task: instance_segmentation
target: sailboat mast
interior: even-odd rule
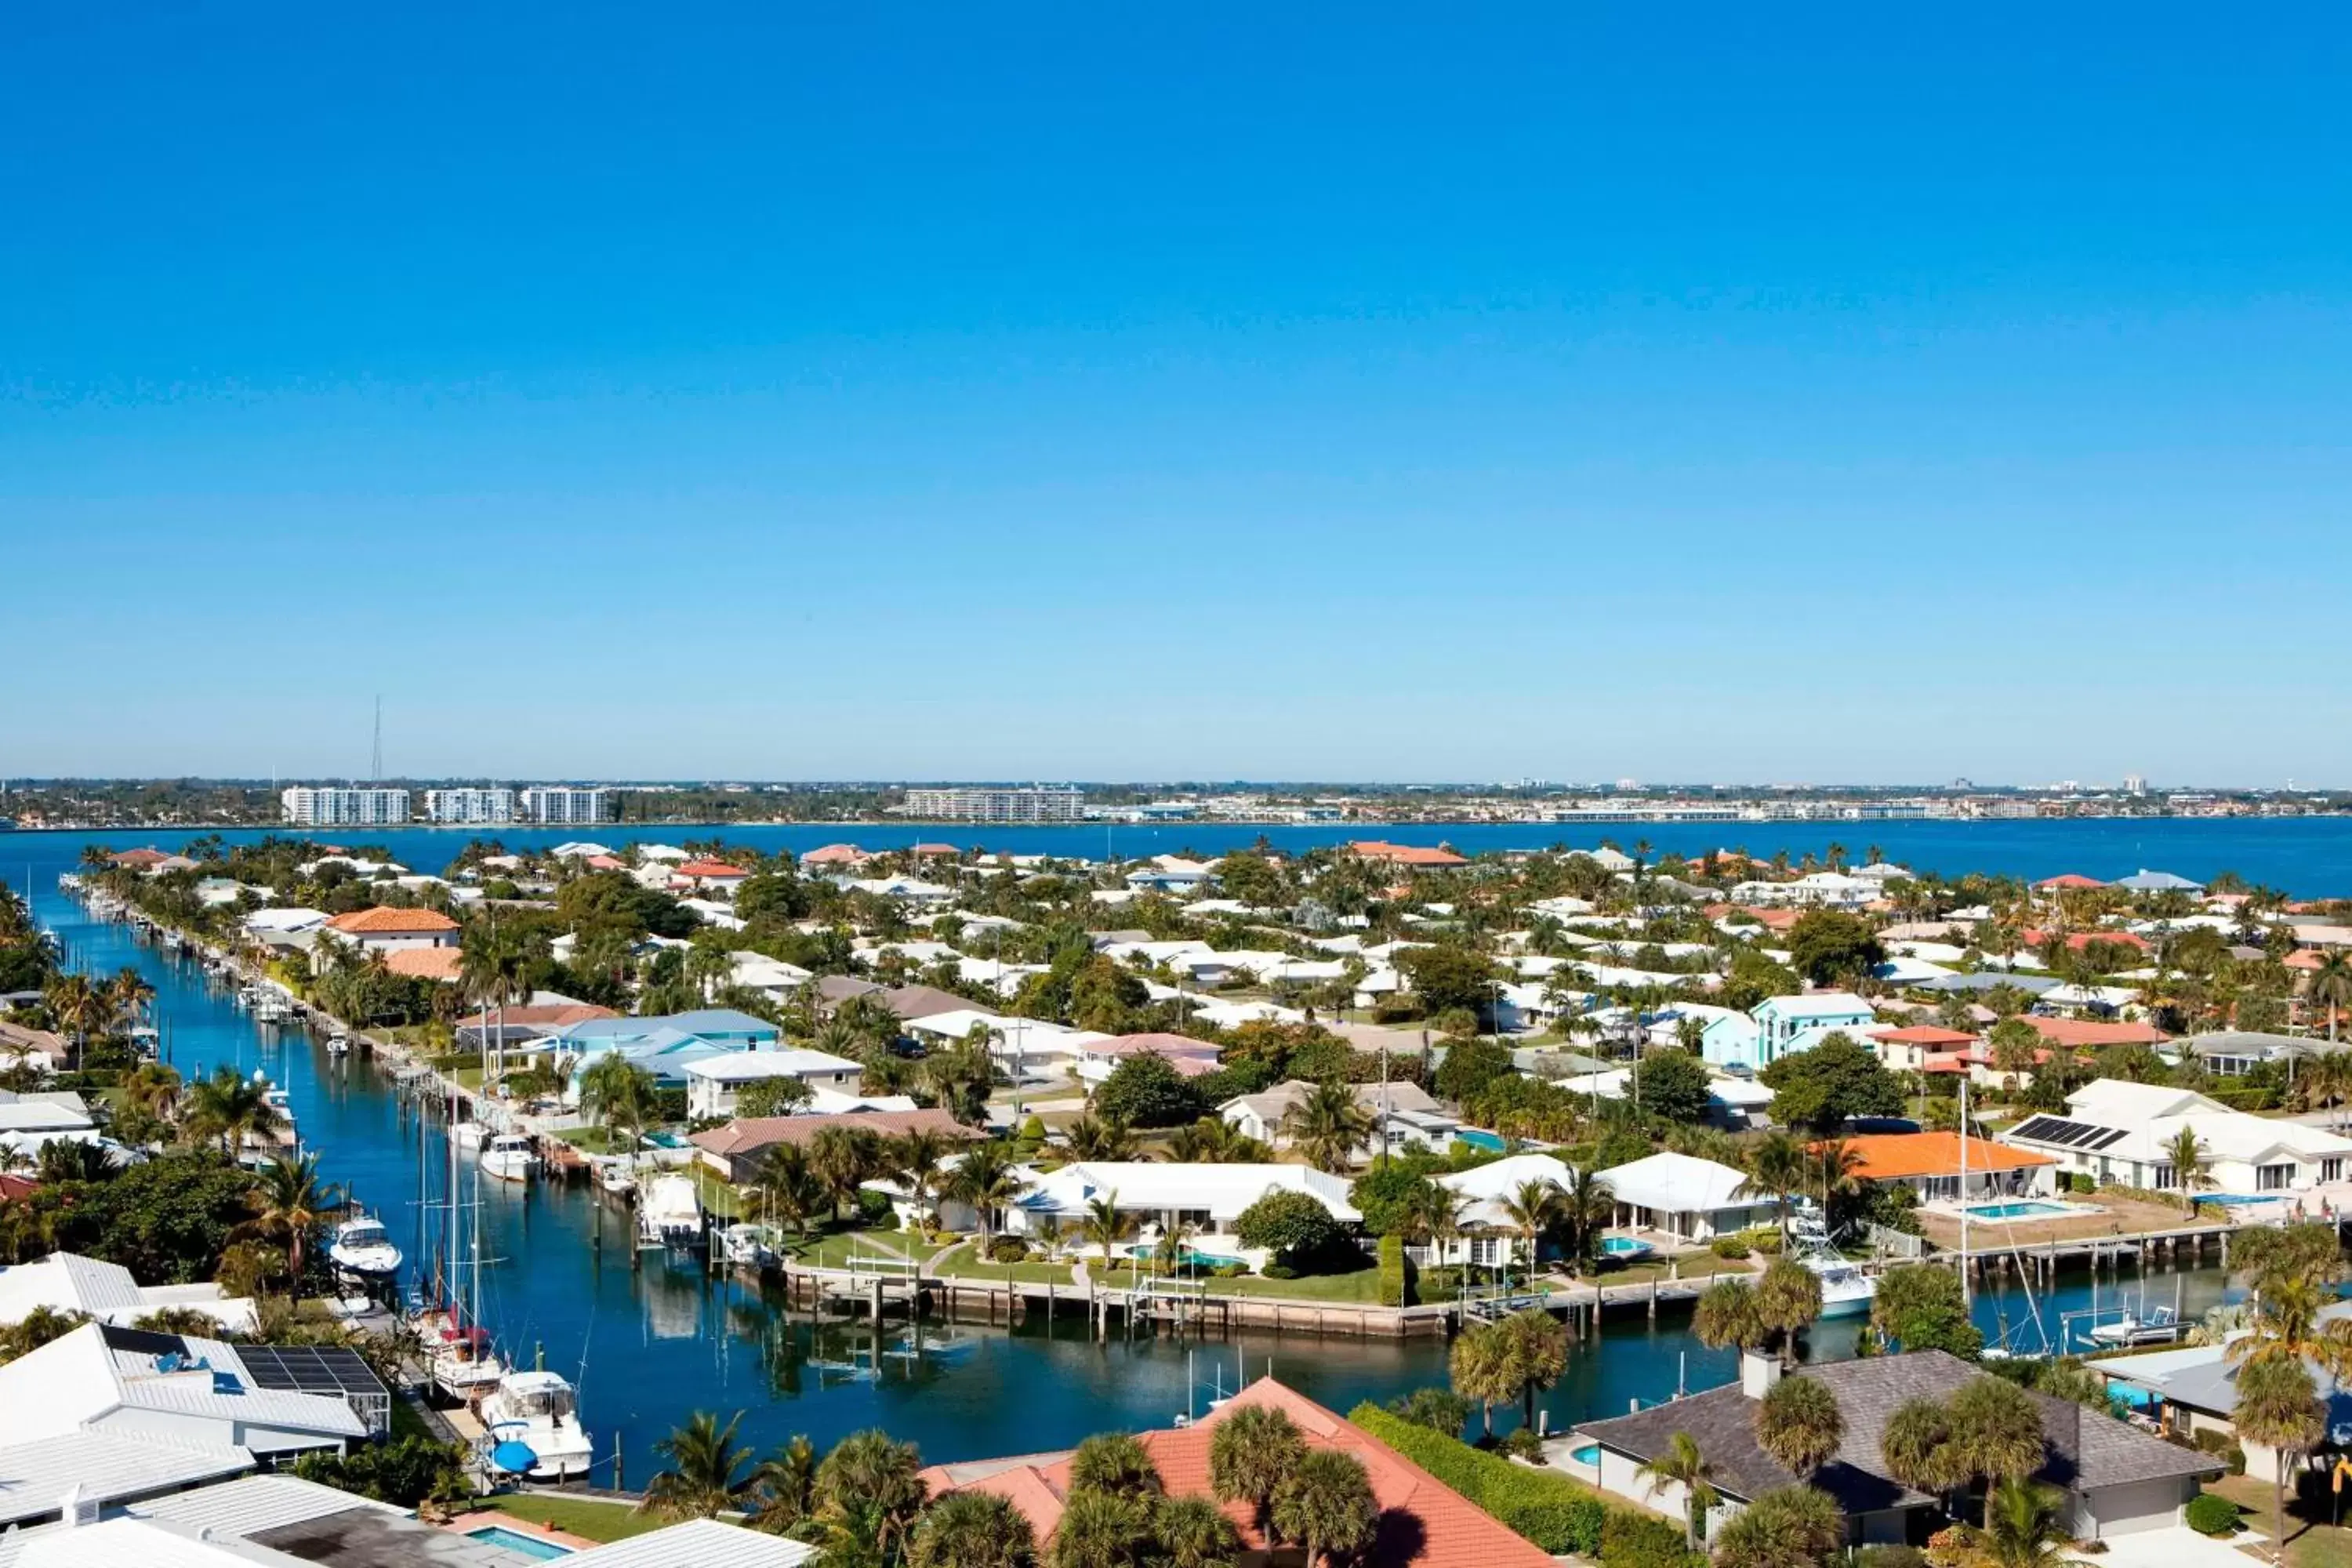
[[[1969,1143],[1969,1079],[1964,1072],[1960,1084],[1959,1132],[1959,1271],[1965,1310],[1972,1310],[1973,1302],[1969,1250],[1969,1227],[1968,1157]]]

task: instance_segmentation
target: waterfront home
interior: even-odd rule
[[[786,1078],[796,1079],[814,1090],[820,1088],[844,1093],[857,1089],[864,1068],[856,1061],[814,1049],[785,1047],[773,1049],[731,1052],[688,1062],[683,1070],[687,1084],[688,1115],[693,1118],[732,1118],[740,1090],[751,1083]]]
[[[1356,1104],[1370,1120],[1371,1131],[1355,1155],[1358,1163],[1368,1162],[1385,1146],[1413,1145],[1442,1150],[1452,1142],[1460,1121],[1418,1085],[1400,1081],[1388,1083],[1370,1082],[1352,1086]],[[1290,1147],[1291,1141],[1281,1127],[1286,1117],[1310,1096],[1316,1085],[1294,1079],[1258,1092],[1231,1099],[1218,1107],[1218,1116],[1237,1131],[1279,1150]]]
[[[527,1005],[495,1010],[487,1008],[459,1020],[456,1026],[457,1040],[462,1049],[479,1051],[497,1046],[511,1047],[557,1033],[570,1026],[593,1020],[619,1019],[622,1016],[610,1008],[575,1001],[541,1002],[535,999]]]
[[[686,1087],[686,1068],[695,1062],[727,1054],[775,1048],[782,1038],[778,1026],[766,1021],[731,1009],[711,1008],[663,1016],[593,1018],[565,1026],[526,1044],[527,1050],[547,1053],[569,1081],[564,1098],[576,1102],[580,1077],[591,1064],[607,1055],[617,1054],[653,1073],[665,1087]]]
[[[821,871],[860,866],[874,857],[852,844],[831,844],[808,851],[802,856],[800,863],[804,868]]]
[[[2352,1047],[2352,1040],[2336,1044],[2322,1038],[2312,1038],[2263,1032],[2231,1029],[2209,1031],[2175,1042],[2175,1048],[2184,1056],[2198,1058],[2208,1071],[2219,1077],[2240,1077],[2265,1063],[2293,1061]]]
[[[1195,1248],[1204,1255],[1257,1263],[1258,1256],[1243,1248],[1232,1232],[1240,1214],[1270,1192],[1302,1192],[1316,1199],[1338,1220],[1352,1226],[1363,1218],[1349,1199],[1349,1180],[1300,1165],[1276,1163],[1181,1163],[1136,1162],[1079,1162],[1032,1176],[1031,1185],[1006,1213],[1003,1230],[1012,1235],[1055,1237],[1083,1226],[1095,1201],[1106,1199],[1146,1237],[1180,1226],[1190,1227]]]
[[[1844,1139],[1844,1146],[1861,1159],[1853,1173],[1856,1180],[1875,1184],[1906,1186],[1917,1201],[1996,1201],[2007,1198],[2047,1196],[2055,1190],[2056,1160],[2052,1155],[1950,1131],[1923,1131],[1915,1133],[1860,1134]]]
[[[86,1143],[104,1143],[92,1115],[79,1092],[61,1090],[19,1092],[0,1089],[0,1152],[12,1152],[36,1162],[43,1146],[53,1141]]]
[[[1456,1220],[1461,1233],[1449,1240],[1434,1239],[1406,1249],[1418,1267],[1472,1264],[1483,1268],[1501,1268],[1518,1257],[1521,1244],[1504,1205],[1532,1181],[1563,1192],[1572,1184],[1573,1170],[1550,1153],[1527,1152],[1505,1157],[1463,1172],[1437,1175],[1432,1179],[1457,1199]],[[1538,1258],[1554,1250],[1538,1238]]]
[[[1850,1544],[1920,1544],[1943,1519],[1943,1500],[1915,1489],[1886,1472],[1880,1442],[1890,1415],[1907,1400],[1944,1400],[1986,1373],[1942,1351],[1927,1351],[1814,1365],[1802,1373],[1830,1392],[1843,1420],[1839,1450],[1804,1483],[1833,1499],[1845,1515]],[[1723,1500],[1709,1519],[1718,1524],[1767,1492],[1801,1483],[1756,1440],[1758,1404],[1782,1375],[1778,1357],[1750,1352],[1742,1356],[1738,1382],[1618,1418],[1581,1424],[1573,1440],[1598,1447],[1601,1489],[1678,1518],[1686,1509],[1684,1487],[1639,1473],[1664,1452],[1677,1433],[1689,1433],[1709,1463],[1711,1482]],[[2203,1481],[2225,1468],[2219,1458],[2169,1443],[2069,1401],[2030,1393],[2042,1420],[2045,1456],[2034,1477],[2061,1491],[2060,1527],[2075,1540],[2090,1541],[2169,1530]]]
[[[2230,1359],[2231,1345],[2217,1343],[2141,1353],[2085,1363],[2166,1432],[2193,1444],[2201,1435],[2216,1434],[2235,1441],[2244,1453],[2246,1473],[2258,1480],[2278,1479],[2280,1455],[2275,1448],[2246,1439],[2234,1428],[2239,1366]],[[2332,1435],[2352,1430],[2352,1390],[2314,1362],[2305,1363],[2324,1408],[2326,1430]],[[2352,1311],[2352,1304],[2339,1302],[2323,1309],[2317,1316],[2323,1324],[2337,1321]]]
[[[1597,1179],[1610,1189],[1616,1205],[1614,1223],[1622,1227],[1649,1231],[1680,1243],[1703,1244],[1721,1236],[1779,1223],[1781,1207],[1778,1197],[1752,1187],[1746,1173],[1713,1161],[1667,1151],[1597,1173]]]
[[[23,1064],[44,1072],[60,1071],[70,1058],[70,1047],[65,1037],[58,1033],[0,1020],[0,1069]]]
[[[667,874],[668,886],[675,890],[687,890],[728,898],[751,875],[747,868],[713,858],[698,858],[677,865]]]
[[[2194,1134],[2206,1166],[2200,1189],[2239,1197],[2270,1194],[2287,1197],[2343,1182],[2352,1157],[2352,1139],[2319,1127],[2240,1112],[2191,1090],[2101,1078],[2069,1095],[2063,1114],[2032,1114],[1998,1135],[2001,1143],[2050,1155],[2064,1172],[2086,1173],[2097,1182],[2159,1191],[2179,1191],[2183,1182],[2173,1163],[2173,1144],[2183,1131]]]
[[[689,1135],[703,1164],[733,1184],[753,1181],[768,1151],[782,1143],[808,1144],[825,1128],[843,1128],[893,1139],[920,1128],[954,1139],[977,1140],[986,1136],[982,1131],[963,1126],[948,1112],[935,1108],[896,1111],[862,1111],[833,1115],[816,1114],[761,1118],[738,1118],[722,1126]]]
[[[215,1340],[88,1323],[0,1367],[0,1445],[37,1442],[90,1431],[119,1437],[152,1437],[219,1449],[244,1449],[261,1463],[288,1463],[306,1451],[340,1451],[389,1429],[390,1393],[353,1352],[306,1347],[299,1373],[268,1346],[234,1346]]]
[[[1755,1006],[1748,1015],[1717,1018],[1707,1025],[1702,1036],[1702,1056],[1712,1066],[1756,1072],[1783,1057],[1811,1049],[1832,1033],[1843,1031],[1857,1038],[1877,1021],[1870,1003],[1847,992],[1821,992],[1809,994],[1769,997]]]
[[[1789,906],[1855,910],[1881,897],[1883,890],[1877,880],[1834,871],[1817,871],[1785,881],[1747,880],[1732,887],[1729,897],[1734,904],[1766,907]]]
[[[1412,872],[1463,868],[1470,863],[1466,858],[1445,848],[1400,845],[1376,840],[1350,842],[1341,847],[1344,851],[1394,870]]]
[[[334,940],[350,944],[363,952],[385,952],[416,947],[457,946],[459,939],[459,923],[449,916],[429,909],[378,906],[336,916],[327,921],[323,931]]]
[[[456,945],[399,948],[383,954],[385,972],[395,977],[424,980],[440,984],[457,984],[462,977],[463,953]]]
[[[1160,1490],[1171,1497],[1213,1499],[1210,1454],[1218,1424],[1244,1408],[1270,1408],[1286,1414],[1310,1450],[1344,1452],[1362,1465],[1377,1514],[1376,1535],[1356,1561],[1388,1568],[1549,1568],[1553,1559],[1379,1439],[1267,1376],[1255,1382],[1186,1426],[1146,1431],[1138,1436],[1158,1475]],[[934,1499],[961,1490],[1003,1497],[1026,1517],[1039,1542],[1041,1560],[1050,1557],[1070,1489],[1071,1455],[1064,1451],[932,1466],[921,1477]],[[1241,1538],[1245,1563],[1284,1562],[1248,1502],[1217,1502]]]
[[[255,1305],[250,1300],[228,1297],[218,1283],[141,1287],[128,1269],[114,1263],[59,1251],[35,1261],[0,1269],[0,1327],[17,1325],[37,1310],[84,1316],[125,1328],[144,1315],[164,1310],[187,1309],[214,1319],[226,1332],[247,1332],[255,1325]]]

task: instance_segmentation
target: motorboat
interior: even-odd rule
[[[328,1249],[330,1258],[338,1268],[360,1276],[384,1277],[398,1271],[404,1256],[391,1241],[383,1222],[372,1216],[362,1215],[339,1224]]]
[[[2151,1309],[2145,1318],[2128,1313],[2113,1321],[2095,1325],[2087,1331],[2087,1338],[2101,1348],[2133,1347],[2179,1341],[2188,1327],[2171,1307],[2160,1306]]]
[[[776,1236],[772,1227],[757,1224],[739,1223],[727,1227],[719,1233],[721,1251],[727,1262],[739,1267],[760,1268],[771,1268],[777,1262],[779,1255],[775,1246]]]
[[[530,1180],[540,1163],[530,1138],[526,1134],[508,1132],[493,1136],[483,1148],[478,1159],[479,1166],[484,1174],[501,1181],[526,1183]]]
[[[347,1056],[352,1048],[350,1037],[345,1031],[338,1029],[331,1034],[325,1045],[326,1053],[331,1057],[337,1058]]]
[[[478,1121],[467,1121],[452,1124],[449,1134],[452,1141],[460,1150],[472,1151],[478,1150],[489,1137],[489,1129]]]
[[[1878,1281],[1853,1263],[1824,1246],[1798,1255],[1798,1261],[1820,1279],[1822,1295],[1822,1319],[1864,1315],[1871,1310]]]
[[[689,1175],[660,1174],[641,1191],[637,1205],[640,1247],[686,1248],[699,1245],[702,1237],[703,1213],[696,1183]]]
[[[601,1163],[597,1168],[597,1181],[603,1191],[613,1195],[625,1196],[634,1193],[636,1185],[635,1174],[628,1164],[617,1160]]]
[[[557,1483],[587,1478],[593,1460],[593,1442],[581,1426],[577,1413],[577,1394],[572,1384],[559,1373],[541,1370],[509,1373],[482,1401],[480,1413],[494,1467],[510,1473],[528,1473],[533,1480]],[[525,1472],[521,1455],[509,1446],[519,1443],[529,1451],[530,1462]]]

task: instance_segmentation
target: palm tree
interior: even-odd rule
[[[1838,1505],[1826,1492],[1802,1486],[1783,1488],[1765,1492],[1726,1525],[1717,1544],[1715,1561],[1722,1568],[1821,1568],[1844,1545],[1845,1520]]]
[[[977,1215],[982,1251],[986,1250],[995,1213],[1017,1200],[1027,1185],[1018,1172],[1008,1147],[998,1140],[980,1144],[966,1153],[950,1178],[946,1189],[947,1195],[971,1205]]]
[[[742,1413],[739,1411],[722,1428],[712,1412],[699,1411],[654,1446],[656,1454],[666,1461],[666,1468],[649,1481],[638,1511],[668,1520],[708,1519],[734,1507],[746,1484],[742,1473],[751,1455],[735,1441]]]
[[[1523,1424],[1529,1432],[1535,1429],[1535,1397],[1538,1391],[1549,1388],[1566,1370],[1567,1339],[1565,1324],[1539,1308],[1531,1308],[1512,1315],[1499,1325],[1507,1345],[1512,1375],[1519,1389],[1523,1404]]]
[[[1262,1405],[1244,1405],[1222,1416],[1213,1426],[1210,1456],[1212,1490],[1223,1503],[1246,1502],[1252,1507],[1258,1531],[1266,1529],[1274,1499],[1307,1452],[1303,1436],[1286,1412]]]
[[[2306,978],[2307,998],[2326,1009],[2327,1037],[2332,1046],[2337,1040],[2337,1019],[2340,1011],[2352,1005],[2352,957],[2340,951],[2333,950],[2320,956]]]
[[[1714,1349],[1735,1347],[1743,1352],[1757,1349],[1769,1341],[1771,1331],[1765,1323],[1754,1285],[1744,1279],[1726,1278],[1717,1279],[1702,1293],[1694,1310],[1693,1331],[1703,1344]]]
[[[1843,1413],[1828,1387],[1811,1376],[1783,1376],[1758,1403],[1753,1423],[1758,1444],[1801,1481],[1809,1480],[1816,1469],[1837,1453],[1844,1434]]]
[[[279,1112],[268,1100],[266,1088],[245,1078],[232,1067],[223,1063],[207,1078],[196,1081],[188,1091],[184,1128],[190,1139],[218,1139],[224,1153],[234,1159],[238,1148],[247,1137],[264,1137],[275,1131],[280,1121]]]
[[[2272,1561],[2276,1563],[2284,1537],[2284,1492],[2293,1459],[2316,1444],[2326,1434],[2326,1413],[2318,1401],[2311,1373],[2300,1359],[2267,1358],[2252,1360],[2238,1370],[2233,1423],[2240,1438],[2275,1449],[2273,1513],[2271,1550]]]
[[[1685,1489],[1685,1549],[1696,1551],[1699,1521],[1719,1498],[1711,1483],[1712,1468],[1695,1439],[1686,1430],[1674,1433],[1664,1449],[1635,1471],[1636,1479],[1648,1482],[1653,1498],[1663,1486],[1680,1485]]]
[[[1986,1484],[1986,1528],[1990,1526],[1991,1490],[2000,1481],[2026,1479],[2042,1466],[2047,1452],[2041,1414],[2031,1396],[2015,1384],[1990,1375],[1979,1375],[1956,1392],[1945,1404],[1952,1471],[1957,1476]]]
[[[913,1201],[919,1223],[928,1223],[935,1216],[933,1201],[940,1180],[940,1167],[954,1147],[945,1135],[930,1128],[912,1128],[887,1146],[887,1158]]]
[[[1343,1175],[1349,1169],[1375,1130],[1373,1118],[1360,1102],[1354,1084],[1336,1079],[1316,1084],[1285,1112],[1279,1126],[1280,1134],[1317,1169]]]
[[[1988,1499],[1983,1546],[1994,1568],[2058,1568],[2069,1560],[2062,1549],[2067,1535],[2057,1524],[2058,1511],[2066,1495],[2057,1488],[2016,1478],[2000,1481]]]
[[[1449,1352],[1449,1369],[1453,1388],[1461,1396],[1479,1402],[1484,1436],[1492,1438],[1492,1405],[1512,1399],[1521,1392],[1511,1346],[1498,1324],[1485,1324],[1459,1335]]]
[[[808,1163],[812,1173],[826,1191],[832,1210],[832,1218],[838,1219],[843,1203],[855,1201],[860,1187],[872,1170],[872,1139],[853,1128],[828,1125],[819,1129],[808,1142]]]
[[[1516,1190],[1503,1196],[1497,1205],[1507,1224],[1523,1244],[1525,1267],[1531,1277],[1536,1270],[1539,1239],[1559,1221],[1563,1208],[1562,1191],[1556,1182],[1544,1178],[1535,1178],[1518,1184]]]
[[[1203,1496],[1167,1498],[1157,1506],[1151,1529],[1167,1568],[1238,1568],[1242,1544],[1233,1523],[1212,1500]]]
[[[1363,1464],[1352,1455],[1337,1449],[1315,1449],[1301,1457],[1275,1493],[1270,1518],[1278,1535],[1303,1543],[1305,1568],[1317,1568],[1334,1553],[1354,1554],[1370,1546],[1377,1530],[1379,1512]]]
[[[1112,1163],[1130,1161],[1136,1155],[1136,1140],[1127,1123],[1117,1118],[1097,1119],[1088,1110],[1073,1119],[1065,1131],[1072,1156],[1076,1160]]]
[[[753,1183],[771,1211],[804,1237],[811,1219],[829,1202],[827,1191],[810,1168],[806,1149],[796,1143],[780,1142],[765,1152]]]
[[[2193,1211],[2196,1204],[2196,1191],[2213,1184],[2208,1173],[2210,1162],[2197,1132],[2192,1127],[2183,1126],[2165,1146],[2167,1157],[2183,1195],[2184,1206]]]
[[[752,1500],[751,1517],[755,1527],[768,1533],[782,1533],[810,1517],[814,1510],[818,1457],[812,1442],[804,1435],[796,1435],[771,1457],[760,1462],[749,1478],[748,1489]]]
[[[910,1568],[1034,1568],[1038,1556],[1034,1529],[1020,1510],[1003,1497],[976,1490],[951,1492],[927,1510],[909,1541],[907,1561]]]
[[[1140,1568],[1155,1547],[1152,1505],[1143,1499],[1102,1489],[1072,1489],[1056,1526],[1050,1561],[1054,1568]]]
[[[1598,1173],[1590,1161],[1572,1171],[1567,1186],[1559,1192],[1558,1223],[1566,1235],[1569,1256],[1580,1269],[1594,1258],[1600,1235],[1614,1218],[1616,1200],[1613,1189]]]
[[[1821,1141],[1812,1150],[1815,1173],[1819,1181],[1824,1221],[1832,1223],[1838,1200],[1858,1194],[1864,1185],[1861,1172],[1866,1163],[1864,1156],[1845,1139],[1833,1137]]]
[[[1807,1180],[1807,1158],[1803,1144],[1790,1133],[1776,1131],[1759,1139],[1749,1152],[1748,1170],[1752,1185],[1777,1197],[1780,1206],[1780,1222],[1784,1247],[1787,1240],[1789,1221],[1788,1204],[1790,1198],[1804,1190]]]
[[[1081,1225],[1082,1238],[1087,1246],[1097,1248],[1107,1266],[1114,1259],[1116,1245],[1127,1233],[1129,1223],[1127,1215],[1118,1207],[1116,1189],[1087,1201],[1086,1214]]]
[[[1083,1440],[1071,1455],[1068,1485],[1069,1492],[1090,1489],[1133,1497],[1155,1496],[1162,1489],[1160,1476],[1149,1452],[1138,1438],[1127,1434],[1099,1434]]]
[[[602,1055],[581,1073],[579,1082],[579,1106],[604,1131],[606,1148],[614,1147],[615,1130],[626,1127],[634,1134],[628,1147],[635,1150],[635,1134],[641,1134],[657,1099],[658,1084],[652,1072],[614,1051]]]
[[[115,1018],[128,1025],[137,1025],[144,1020],[147,1006],[155,994],[154,988],[134,966],[126,965],[120,968],[105,987],[105,996]]]
[[[689,948],[685,955],[682,970],[686,981],[696,986],[702,999],[708,1003],[719,987],[732,980],[734,971],[733,955],[730,951],[705,942],[698,942]]]
[[[339,1188],[318,1180],[318,1156],[304,1153],[291,1159],[280,1156],[263,1168],[247,1200],[254,1217],[250,1224],[253,1232],[278,1240],[287,1251],[291,1276],[290,1291],[299,1300],[305,1243],[326,1220],[343,1212],[347,1205]]]
[[[1901,1403],[1890,1415],[1881,1435],[1880,1456],[1890,1476],[1920,1492],[1937,1496],[1953,1489],[1967,1479],[1956,1470],[1949,1420],[1943,1405],[1933,1398],[1916,1395]]]
[[[896,1442],[880,1429],[868,1429],[842,1439],[819,1466],[814,1489],[815,1518],[824,1533],[855,1561],[866,1554],[887,1563],[898,1557],[920,1515],[928,1495],[918,1452],[912,1444]]]
[[[145,1062],[134,1070],[123,1082],[121,1091],[123,1103],[160,1121],[168,1121],[178,1101],[182,1087],[182,1078],[174,1068],[159,1062]]]
[[[1761,1324],[1775,1342],[1784,1370],[1793,1366],[1798,1335],[1819,1318],[1823,1305],[1821,1277],[1793,1259],[1781,1257],[1769,1265],[1755,1286],[1756,1309]]]

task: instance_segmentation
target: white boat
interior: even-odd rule
[[[434,1307],[417,1314],[410,1320],[424,1346],[431,1382],[447,1397],[465,1403],[481,1399],[496,1389],[510,1371],[493,1350],[488,1333],[478,1326],[464,1324],[455,1312]]]
[[[461,1150],[470,1151],[478,1150],[489,1136],[489,1130],[480,1122],[468,1121],[456,1123],[450,1129],[450,1140]]]
[[[625,1195],[634,1192],[636,1184],[634,1173],[626,1163],[617,1160],[602,1163],[597,1169],[597,1180],[602,1189],[608,1194]]]
[[[2151,1310],[2145,1319],[2128,1313],[2115,1321],[2094,1326],[2087,1332],[2087,1339],[2103,1347],[2133,1346],[2171,1342],[2180,1338],[2187,1327],[2170,1307],[2159,1306]]]
[[[485,1174],[502,1181],[528,1183],[540,1163],[529,1135],[509,1132],[491,1138],[479,1155],[478,1165]]]
[[[339,1268],[358,1275],[376,1277],[389,1276],[399,1269],[404,1255],[390,1240],[383,1223],[370,1215],[361,1215],[338,1226],[328,1249],[330,1259]]]
[[[326,1052],[331,1057],[342,1057],[348,1055],[352,1049],[350,1038],[344,1031],[338,1029],[330,1035],[325,1046]]]
[[[773,1234],[770,1227],[756,1224],[740,1223],[729,1226],[719,1233],[722,1254],[729,1264],[761,1269],[772,1266],[778,1260]]]
[[[1864,1315],[1870,1310],[1878,1281],[1860,1268],[1825,1247],[1799,1256],[1798,1261],[1820,1278],[1822,1293],[1822,1319]]]
[[[689,1247],[699,1244],[702,1233],[702,1210],[696,1184],[690,1176],[662,1173],[639,1193],[638,1225],[641,1247]]]
[[[529,1448],[533,1460],[527,1472],[534,1480],[559,1482],[587,1478],[593,1460],[593,1444],[577,1419],[577,1394],[568,1380],[552,1372],[535,1371],[509,1373],[482,1402],[480,1413],[493,1457],[506,1445],[519,1442]]]

